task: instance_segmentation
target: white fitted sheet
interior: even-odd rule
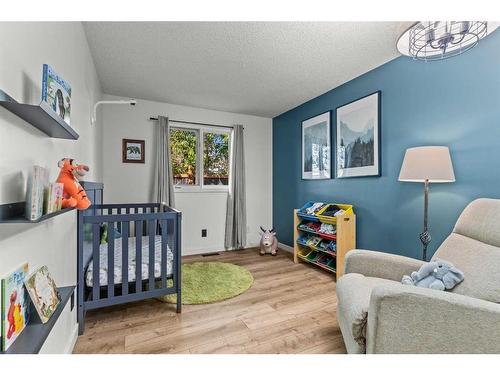
[[[122,238],[115,239],[114,254],[114,284],[122,284]],[[106,286],[108,283],[108,244],[101,244],[99,249],[100,255],[100,259],[99,282],[100,286]],[[136,237],[129,238],[128,253],[128,281],[132,282],[136,280]],[[142,280],[149,280],[149,236],[142,236]],[[161,277],[161,235],[155,235],[155,251],[154,274],[155,278]],[[93,286],[93,261],[90,261],[86,274],[86,284],[89,288]],[[169,246],[167,246],[167,277],[172,276],[172,270],[173,254]]]

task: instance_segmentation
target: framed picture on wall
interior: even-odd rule
[[[373,93],[337,108],[336,111],[336,172],[337,178],[359,177],[366,176],[381,176],[380,161],[381,163],[380,152],[381,143],[380,140],[380,101],[381,91]]]
[[[303,121],[302,124],[302,179],[331,179],[331,142],[330,125],[331,111],[324,113]]]
[[[126,139],[122,139],[122,163],[145,163],[145,141],[143,140]]]

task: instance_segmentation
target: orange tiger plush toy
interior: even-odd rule
[[[88,208],[91,203],[86,194],[85,191],[79,183],[78,178],[83,177],[89,170],[88,166],[76,163],[73,159],[65,158],[58,162],[58,165],[61,170],[56,182],[64,184],[64,190],[62,204],[62,208],[76,208],[80,210],[84,210]]]

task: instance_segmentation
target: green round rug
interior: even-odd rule
[[[186,305],[205,304],[225,300],[239,295],[249,289],[253,283],[253,277],[247,269],[230,263],[214,262],[195,262],[182,265],[182,304]],[[165,296],[159,299],[164,302],[171,303],[176,303],[176,294]]]

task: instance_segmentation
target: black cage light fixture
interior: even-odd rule
[[[397,47],[400,53],[415,59],[427,61],[440,60],[458,55],[474,47],[483,38],[494,31],[500,24],[484,21],[421,21],[414,24],[402,34],[398,40]]]

